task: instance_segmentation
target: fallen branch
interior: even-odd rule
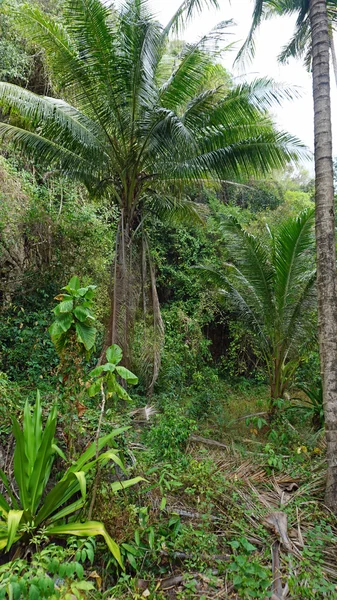
[[[220,447],[225,449],[228,450],[228,446],[215,440],[210,439],[199,436],[193,435],[193,433],[190,437],[190,441],[194,442],[198,442],[206,445]]]
[[[196,512],[188,511],[182,509],[178,509],[166,507],[166,510],[173,513],[183,517],[199,519],[208,518],[212,521],[217,521],[222,520],[218,517],[211,515],[207,515]]]

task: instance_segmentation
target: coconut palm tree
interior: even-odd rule
[[[9,112],[9,120],[0,124],[0,135],[3,141],[33,157],[41,164],[85,184],[91,194],[119,207],[119,217],[112,274],[111,312],[106,344],[119,343],[127,363],[130,358],[130,337],[139,299],[143,295],[143,305],[152,304],[154,333],[152,337],[154,354],[152,388],[159,369],[159,344],[163,331],[155,282],[155,273],[146,236],[146,224],[156,219],[181,218],[200,218],[198,206],[189,200],[188,187],[191,182],[217,181],[264,173],[273,168],[279,168],[298,156],[301,146],[297,139],[276,130],[267,112],[272,103],[290,95],[289,90],[278,90],[271,81],[258,80],[250,84],[232,85],[210,84],[215,66],[214,52],[226,26],[225,22],[195,44],[185,44],[168,76],[163,80],[164,65],[169,33],[179,22],[183,15],[189,16],[188,2],[184,2],[167,26],[163,27],[153,19],[144,0],[128,0],[118,10],[98,0],[71,0],[66,4],[61,24],[30,5],[22,6],[18,17],[29,34],[44,50],[59,98],[41,97],[21,88],[5,83],[0,84],[0,102]],[[194,0],[194,7],[201,7],[201,0]],[[145,283],[148,279],[150,283],[145,294]]]
[[[264,241],[246,231],[235,218],[228,218],[223,221],[221,229],[232,260],[220,271],[210,267],[202,267],[203,274],[214,284],[221,295],[225,295],[233,310],[253,334],[265,363],[270,384],[271,412],[275,407],[274,400],[283,398],[285,392],[292,382],[293,374],[302,360],[301,349],[308,337],[308,312],[315,308],[315,285],[316,273],[314,267],[314,211],[310,209],[302,212],[297,218],[291,218],[278,227],[275,233],[268,232],[268,239]]]
[[[337,337],[337,284],[335,218],[333,177],[329,58],[329,49],[331,45],[331,31],[337,20],[337,0],[255,0],[252,25],[249,35],[241,53],[247,49],[254,50],[254,32],[261,22],[270,12],[282,15],[297,14],[296,31],[290,43],[283,51],[281,57],[286,58],[290,55],[301,54],[309,48],[309,58],[311,63],[313,84],[315,154],[315,176],[317,271],[318,309],[320,356],[324,404],[328,468],[325,501],[330,508],[337,512]]]

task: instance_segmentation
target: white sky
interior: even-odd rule
[[[259,76],[268,76],[281,83],[294,85],[300,88],[301,97],[292,101],[283,103],[281,107],[276,107],[273,112],[276,121],[279,127],[298,137],[313,151],[313,114],[311,74],[307,72],[301,60],[291,60],[288,65],[282,66],[277,62],[277,57],[280,50],[290,38],[294,29],[295,18],[285,17],[268,20],[262,24],[256,36],[256,55],[252,63],[243,69],[232,65],[236,54],[235,49],[227,54],[222,62],[235,77],[245,75],[246,80]],[[228,35],[228,43],[237,40],[237,49],[246,38],[250,26],[253,7],[253,0],[220,0],[221,10],[205,9],[200,16],[198,14],[181,37],[189,41],[194,41],[209,31],[218,23],[223,20],[233,19],[237,25],[228,30],[234,35]],[[163,24],[167,23],[181,3],[181,0],[151,0],[150,4],[153,12]],[[335,82],[331,71],[332,110],[333,126],[333,139],[337,139],[337,109],[337,92]],[[306,163],[306,167],[311,170],[312,165]]]

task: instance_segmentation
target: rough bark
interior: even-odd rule
[[[117,344],[122,348],[123,354],[123,365],[130,367],[130,347],[136,310],[138,305],[139,287],[139,281],[137,281],[137,269],[138,265],[132,260],[132,247],[130,229],[130,224],[128,218],[122,213],[118,227],[116,241],[115,256],[113,266],[113,283],[111,291],[111,305],[109,325],[105,344],[102,353],[100,361],[105,363],[105,354],[106,348],[112,344]]]
[[[326,4],[326,0],[310,0],[309,7],[312,41],[312,61],[313,83],[315,148],[316,212],[317,276],[319,334],[321,369],[326,431],[328,468],[325,501],[332,510],[337,511],[337,292],[334,201],[330,94],[329,53],[330,40]]]
[[[149,247],[144,232],[138,240],[134,235],[137,230],[129,216],[122,211],[116,235],[115,255],[111,271],[110,299],[111,303],[108,329],[100,359],[99,364],[105,362],[106,349],[112,344],[118,344],[123,350],[123,364],[129,368],[133,368],[132,344],[137,311],[142,306],[144,322],[144,335],[141,354],[145,367],[144,372],[151,368],[151,374],[147,373],[148,394],[151,395],[159,374],[160,364],[164,338],[164,326],[161,314],[156,284],[155,270],[152,264]],[[153,319],[151,336],[147,336],[147,316],[148,308],[150,309]]]
[[[330,36],[330,46],[332,61],[334,75],[336,86],[337,84],[337,60],[336,51],[333,34],[333,31],[331,31]]]

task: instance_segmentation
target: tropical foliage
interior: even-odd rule
[[[131,400],[125,389],[118,383],[117,378],[118,377],[127,385],[135,385],[139,382],[137,376],[127,369],[119,364],[123,357],[121,348],[117,345],[112,345],[107,349],[106,354],[107,362],[103,365],[99,365],[89,373],[89,377],[95,380],[88,389],[88,393],[91,398],[100,392],[102,385],[107,387],[108,396],[114,396],[126,400]]]
[[[245,57],[245,55],[254,55],[255,49],[254,35],[261,22],[271,16],[278,15],[278,16],[297,15],[295,31],[292,37],[282,50],[279,56],[281,62],[286,62],[292,57],[303,57],[307,66],[311,69],[312,57],[312,46],[310,22],[309,11],[309,0],[255,0],[252,22],[251,28],[248,37],[239,54],[239,57]],[[326,2],[329,21],[333,31],[337,22],[337,17],[336,4],[335,0],[327,0]]]
[[[265,361],[270,384],[271,398],[275,400],[283,397],[292,380],[294,373],[303,357],[301,344],[308,339],[308,313],[314,310],[315,304],[314,286],[316,275],[313,263],[314,238],[313,233],[314,210],[306,210],[296,218],[289,219],[275,232],[268,231],[268,240],[264,241],[245,230],[234,217],[223,222],[221,227],[229,249],[232,262],[226,263],[221,271],[210,268],[203,268],[205,275],[210,275],[220,292],[231,300],[233,309],[254,334]]]
[[[126,364],[130,363],[130,347],[134,318],[142,290],[143,305],[152,306],[154,334],[151,339],[154,353],[151,389],[158,374],[163,327],[156,290],[155,272],[147,239],[146,228],[154,219],[200,219],[200,207],[189,199],[189,183],[213,180],[239,179],[250,174],[261,175],[273,168],[279,168],[299,155],[302,146],[297,139],[276,129],[267,111],[273,103],[292,96],[290,89],[280,89],[272,81],[264,80],[228,86],[219,81],[219,70],[215,62],[219,43],[229,23],[224,23],[194,44],[185,44],[168,74],[163,77],[168,37],[183,15],[188,16],[188,2],[182,5],[165,28],[152,17],[145,2],[130,0],[119,9],[102,4],[99,0],[86,0],[66,3],[61,24],[30,5],[20,8],[19,20],[24,23],[24,29],[43,49],[61,99],[42,97],[8,83],[0,84],[0,100],[10,118],[0,125],[1,139],[32,157],[41,165],[84,183],[92,194],[118,206],[120,216],[115,247],[114,280],[107,346],[117,342],[123,349]]]
[[[62,288],[67,293],[61,293],[55,298],[60,303],[53,309],[56,319],[49,329],[49,333],[58,353],[62,355],[67,346],[71,343],[74,335],[76,336],[76,341],[83,346],[88,353],[92,349],[95,343],[96,333],[96,329],[93,324],[94,318],[92,311],[94,292],[96,286],[90,285],[86,287],[81,287],[78,276],[72,277],[67,286]]]
[[[184,0],[165,28],[150,14],[148,2],[129,0],[126,4],[85,0],[36,0],[37,4],[19,5],[19,0],[2,0],[0,20],[1,134],[5,142],[0,149],[0,599],[8,600],[163,599],[206,597],[335,599],[337,579],[336,555],[337,521],[324,504],[334,507],[334,418],[334,346],[325,346],[325,370],[320,365],[317,328],[324,326],[319,309],[319,267],[316,275],[313,218],[314,183],[302,164],[283,164],[303,151],[296,139],[278,133],[267,110],[294,93],[265,80],[239,84],[221,65],[220,54],[232,23],[224,23],[194,45],[181,40],[184,25],[205,6],[218,6],[217,0]],[[325,18],[325,32],[312,47],[316,72],[315,95],[322,107],[328,86],[329,27]],[[320,227],[335,221],[324,170],[330,152],[320,141],[318,207],[326,207]],[[325,0],[266,2],[263,6],[285,11],[316,8],[316,18],[325,14]],[[324,78],[317,79],[317,55],[325,57]],[[325,232],[320,241],[334,247],[333,231]],[[329,287],[321,287],[321,299],[331,298]],[[327,472],[330,492],[322,502]],[[334,266],[332,251],[326,255],[328,269]],[[332,328],[326,340],[336,343]]]
[[[22,430],[17,420],[13,417],[13,431],[16,443],[14,455],[14,475],[19,493],[19,500],[13,493],[9,480],[2,470],[0,475],[8,495],[8,502],[4,495],[0,495],[1,518],[0,527],[0,547],[9,550],[18,540],[23,539],[27,543],[42,528],[46,536],[103,536],[115,559],[121,564],[121,557],[119,547],[110,537],[102,523],[94,521],[82,521],[78,519],[79,511],[84,507],[86,500],[86,475],[98,463],[105,464],[111,460],[122,469],[124,469],[118,450],[112,448],[96,456],[105,446],[111,444],[113,438],[124,432],[125,428],[116,429],[89,446],[85,452],[69,467],[59,481],[47,492],[47,488],[56,452],[66,459],[62,452],[55,443],[55,435],[57,419],[57,407],[53,407],[49,414],[44,429],[42,423],[42,410],[38,393],[32,414],[27,400],[25,405]],[[141,478],[131,481],[135,484]]]

